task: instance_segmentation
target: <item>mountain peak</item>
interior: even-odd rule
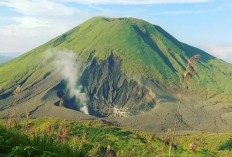
[[[194,77],[191,81],[191,90],[186,91],[186,99],[191,100],[197,97],[197,101],[202,102],[206,100],[211,100],[224,98],[228,101],[232,99],[226,96],[232,93],[232,89],[228,87],[232,84],[231,73],[232,65],[218,59],[201,50],[180,42],[160,27],[140,19],[128,18],[120,18],[94,17],[76,27],[29,52],[1,66],[0,67],[0,76],[2,76],[0,84],[0,104],[4,103],[6,108],[12,105],[13,98],[11,93],[19,84],[22,85],[22,99],[18,102],[22,104],[25,103],[31,104],[35,99],[39,104],[56,105],[65,94],[64,101],[65,107],[77,110],[81,110],[80,102],[73,98],[73,94],[70,95],[67,83],[67,76],[59,77],[60,70],[57,69],[57,57],[50,58],[49,60],[44,60],[44,55],[48,50],[52,49],[58,54],[62,53],[64,49],[70,51],[69,54],[62,54],[62,57],[67,59],[71,53],[70,61],[82,63],[81,70],[72,69],[70,73],[64,73],[68,75],[75,74],[72,78],[77,78],[77,75],[82,74],[78,80],[74,80],[72,85],[80,85],[84,88],[76,93],[84,91],[88,98],[84,99],[88,105],[89,113],[99,116],[127,116],[139,114],[152,110],[156,106],[165,102],[177,102],[176,93],[180,90],[181,80],[189,59],[196,54],[200,54],[202,59],[199,65],[199,83]],[[73,63],[74,67],[79,64]],[[230,67],[225,70],[224,66]],[[187,109],[192,111],[192,107]],[[56,65],[54,69],[54,61]]]

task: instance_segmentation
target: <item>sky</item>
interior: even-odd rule
[[[24,53],[48,41],[78,25],[86,20],[95,16],[120,17],[128,17],[141,18],[161,27],[180,41],[201,49],[211,54],[228,62],[232,63],[232,0],[0,0],[0,53],[10,54],[18,52],[20,53]]]

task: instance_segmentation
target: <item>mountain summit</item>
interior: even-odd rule
[[[230,108],[232,90],[230,87],[232,84],[231,74],[232,70],[232,65],[216,58],[201,50],[181,42],[176,39],[160,27],[140,19],[128,18],[115,18],[95,17],[83,23],[69,31],[34,49],[7,63],[0,66],[0,101],[2,113],[7,111],[13,106],[19,105],[34,112],[30,113],[36,117],[44,115],[48,116],[61,114],[54,111],[57,107],[62,99],[65,108],[80,110],[82,109],[81,103],[87,105],[88,112],[92,115],[99,116],[118,117],[128,117],[126,124],[132,124],[132,121],[136,119],[135,126],[142,124],[145,118],[148,126],[151,122],[151,118],[163,119],[154,123],[154,127],[156,126],[158,131],[163,129],[168,126],[167,123],[173,123],[172,118],[176,115],[173,111],[176,107],[178,99],[177,95],[180,91],[181,81],[185,68],[188,63],[189,58],[197,54],[201,54],[201,60],[199,64],[199,81],[193,78],[190,83],[189,89],[184,89],[184,97],[180,120],[182,129],[200,129],[205,130],[215,128],[216,125],[222,126],[219,131],[228,129],[227,125],[231,120]],[[57,62],[57,55],[61,53],[59,51],[71,51],[75,55],[71,59],[79,64],[71,64],[74,65],[80,65],[78,71],[75,70],[71,72],[61,76],[59,67],[63,61]],[[21,93],[14,97],[11,92],[19,85],[21,85]],[[76,86],[74,90],[69,89],[72,78],[78,78],[71,87]],[[56,55],[48,59],[43,56],[50,52]],[[208,124],[202,119],[211,119]],[[119,121],[125,122],[125,119],[119,118]],[[76,112],[72,111],[72,114],[81,114]],[[68,58],[65,55],[60,58]],[[133,120],[129,116],[135,116]]]

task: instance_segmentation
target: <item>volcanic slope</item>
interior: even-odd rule
[[[44,57],[48,50],[57,52],[65,49],[73,51],[77,56],[79,62],[82,66],[80,67],[81,75],[76,85],[83,85],[83,90],[88,96],[88,102],[87,102],[89,113],[96,116],[120,117],[122,118],[112,118],[127,126],[148,131],[158,131],[165,130],[173,124],[178,101],[177,95],[180,91],[180,81],[183,74],[189,58],[196,54],[201,54],[201,60],[198,65],[199,82],[194,77],[190,82],[190,88],[184,90],[183,97],[179,119],[179,130],[228,131],[232,123],[231,90],[232,81],[231,77],[232,65],[216,58],[201,50],[181,42],[176,39],[160,27],[149,23],[141,19],[127,18],[115,18],[95,17],[83,23],[69,31],[34,49],[9,62],[0,65],[0,95],[1,115],[5,115],[10,110],[18,108],[23,111],[30,110],[31,117],[48,116],[59,116],[67,118],[82,118],[91,119],[95,118],[70,109],[79,110],[79,105],[74,98],[69,97],[66,81],[59,75],[59,71],[54,67],[53,63],[56,59],[56,57],[48,59]],[[16,96],[12,96],[12,92],[19,84],[22,85],[20,94]],[[64,95],[65,108],[60,109],[58,106],[60,99]],[[132,116],[125,118],[121,117]]]

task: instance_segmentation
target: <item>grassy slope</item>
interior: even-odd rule
[[[189,145],[189,143],[194,142],[192,141],[197,141],[198,145],[198,147],[202,150],[208,151],[209,152],[213,152],[215,155],[224,157],[225,156],[231,156],[232,152],[231,150],[218,151],[218,148],[222,145],[229,139],[232,137],[232,134],[230,133],[209,133],[211,134],[203,133],[199,133],[201,134],[189,135],[179,135],[177,138],[181,144],[182,144],[184,149],[188,149]]]
[[[199,71],[201,79],[200,86],[194,86],[198,84],[193,82],[193,92],[199,93],[199,91],[203,92],[201,95],[208,98],[222,93],[224,94],[231,94],[232,90],[229,86],[232,82],[230,74],[231,74],[232,65],[217,59],[202,51],[180,42],[159,27],[142,20],[130,18],[109,19],[100,17],[95,17],[85,22],[64,34],[50,41],[43,45],[36,48],[17,58],[12,61],[0,65],[0,74],[1,78],[0,83],[0,89],[8,89],[21,83],[25,78],[29,77],[24,85],[24,87],[43,77],[50,68],[50,62],[42,62],[43,60],[42,56],[47,49],[56,47],[58,49],[69,49],[74,51],[82,61],[87,61],[92,53],[95,58],[106,59],[110,54],[112,52],[123,59],[123,68],[124,72],[136,73],[141,74],[147,78],[153,79],[162,83],[169,87],[175,87],[179,86],[179,77],[183,72],[189,58],[196,54],[201,54],[202,58],[202,63]]]
[[[164,152],[168,157],[168,144],[164,145],[162,136],[158,135],[153,135],[146,133],[131,130],[124,128],[106,125],[99,121],[85,121],[69,120],[54,118],[39,118],[35,120],[29,120],[28,124],[30,126],[28,132],[30,137],[32,132],[36,132],[46,130],[48,125],[51,125],[54,130],[54,138],[56,135],[63,127],[67,127],[71,126],[70,135],[69,133],[68,139],[64,142],[65,149],[69,149],[65,145],[68,144],[69,146],[77,149],[84,143],[88,147],[83,147],[88,151],[92,151],[100,144],[103,148],[107,148],[110,144],[112,152],[120,151],[118,152],[124,152],[123,156],[133,156],[133,154],[136,156],[156,156],[158,155],[163,156]],[[186,156],[188,151],[188,147],[191,142],[196,141],[198,142],[198,148],[196,155],[190,152],[189,156],[198,157],[222,156],[231,153],[230,151],[217,151],[217,148],[227,140],[232,134],[200,134],[198,135],[184,135],[177,138],[180,142],[178,146],[175,150],[176,156]],[[0,148],[7,145],[15,149],[21,142],[21,146],[18,148],[24,149],[24,153],[28,150],[23,147],[29,148],[29,145],[40,150],[44,144],[43,144],[42,140],[39,146],[31,141],[33,145],[29,144],[28,140],[24,141],[22,136],[18,137],[14,136],[10,139],[8,141],[5,139],[6,135],[4,129],[2,129],[5,123],[4,121],[0,121]],[[9,129],[8,133],[16,132],[18,134],[19,130],[22,134],[27,131],[22,127],[27,124],[26,120],[20,123],[18,131],[14,131],[14,129]],[[55,143],[53,143],[53,148],[48,146],[46,151],[51,152],[55,154],[54,148],[58,148],[62,147],[62,145],[55,146]],[[83,143],[83,137],[84,133],[86,133],[86,138]],[[41,150],[39,153],[42,154]],[[19,139],[22,141],[17,141]],[[33,139],[33,135],[31,138]]]

